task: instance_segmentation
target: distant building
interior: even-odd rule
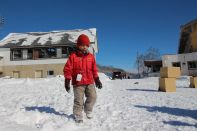
[[[197,52],[197,19],[194,20],[182,26],[181,27],[180,37],[179,42],[178,54],[182,54],[187,53]]]
[[[98,53],[97,36],[95,28],[84,30],[81,29],[77,30],[64,30],[60,31],[42,32],[38,32],[16,33],[11,33],[0,41],[0,77],[6,76],[10,76],[16,78],[40,78],[54,76],[63,74],[63,68],[65,64],[70,53],[75,50],[76,46],[76,40],[80,34],[86,34],[90,39],[91,44],[89,48],[89,51],[94,54]]]
[[[143,72],[146,73],[144,74],[151,77],[154,76],[160,76],[160,69],[162,66],[162,61],[160,60],[146,60],[144,61],[144,65],[147,69],[147,72]]]
[[[166,55],[162,56],[162,60],[163,66],[172,67],[170,66],[180,67],[181,69],[181,73],[182,75],[186,75],[197,76],[197,19],[194,20],[182,26],[181,27],[180,38],[179,43],[178,54],[172,55]]]

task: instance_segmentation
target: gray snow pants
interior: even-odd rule
[[[73,90],[74,94],[74,101],[73,112],[74,116],[76,116],[81,119],[83,118],[83,112],[82,114],[83,108],[85,113],[88,113],[93,111],[93,107],[96,101],[97,96],[96,94],[96,90],[94,84],[89,84],[91,85],[79,86],[74,86]],[[84,93],[86,97],[85,104],[84,102]]]

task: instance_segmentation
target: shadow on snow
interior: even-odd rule
[[[37,107],[39,106],[33,106],[29,107],[25,107],[25,110],[28,111],[39,111],[41,113],[55,114],[55,115],[67,117],[68,119],[72,119],[74,117],[73,114],[69,115],[62,113],[58,112],[53,108],[45,106]]]
[[[146,89],[127,89],[125,90],[132,91],[143,91],[148,92],[146,91],[153,92],[158,92],[158,90]]]
[[[152,106],[147,106],[135,105],[135,107],[141,108],[145,108],[147,111],[152,112],[158,112],[165,113],[173,115],[185,117],[189,117],[194,119],[197,120],[197,110],[182,109],[178,108],[167,107],[163,106],[163,107],[154,106],[150,107]],[[197,124],[194,125],[183,122],[175,121],[163,121],[164,124],[168,124],[176,126],[193,126],[197,128]]]
[[[197,128],[197,123],[194,125],[195,124],[184,123],[186,122],[174,121],[163,121],[164,124],[169,124],[174,126],[195,126],[193,127]]]

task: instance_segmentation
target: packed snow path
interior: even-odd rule
[[[177,92],[171,93],[158,92],[158,78],[131,79],[115,80],[111,80],[103,74],[99,74],[103,85],[103,89],[97,89],[97,102],[94,108],[94,117],[91,121],[87,119],[84,113],[84,124],[76,125],[72,118],[73,92],[67,94],[64,88],[64,79],[61,75],[53,78],[33,79],[10,79],[0,78],[0,131],[145,131],[153,131],[157,130],[164,131],[197,131],[197,89],[192,88],[188,88],[189,84],[188,78],[184,77],[177,79]]]

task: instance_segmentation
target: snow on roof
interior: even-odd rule
[[[57,44],[72,44],[76,43],[76,41],[79,35],[84,34],[85,34],[89,37],[90,41],[90,42],[94,43],[96,39],[96,28],[90,28],[90,29],[83,30],[85,29],[67,30],[56,31],[44,32],[35,32],[17,33],[12,33],[8,34],[5,38],[0,41],[0,46],[3,47],[22,46],[38,45]]]

